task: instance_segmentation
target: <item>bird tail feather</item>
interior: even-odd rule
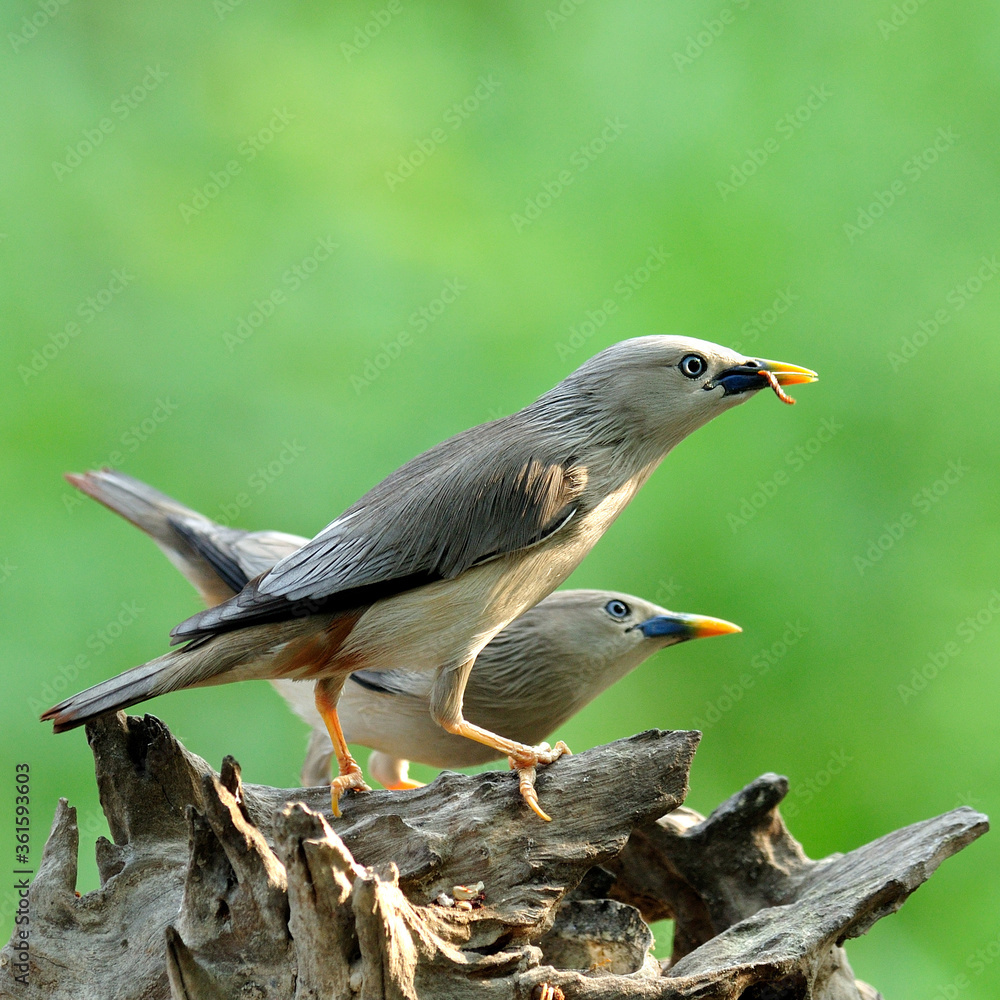
[[[139,480],[113,469],[79,473],[66,473],[66,480],[83,492],[95,499],[145,532],[165,549],[176,550],[183,542],[171,522],[171,518],[188,520],[207,521],[203,516]]]
[[[231,668],[243,656],[229,644],[208,641],[173,650],[153,660],[135,667],[72,696],[46,711],[41,717],[42,721],[52,721],[54,733],[71,730],[103,714],[123,709],[150,698],[187,687],[214,682],[213,678]]]
[[[72,484],[133,524],[149,535],[170,561],[198,591],[209,607],[224,601],[246,585],[248,574],[219,533],[227,531],[209,519],[139,480],[112,469],[79,474],[69,473],[64,477]],[[247,534],[230,528],[232,537]]]

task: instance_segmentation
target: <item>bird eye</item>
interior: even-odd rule
[[[708,366],[706,360],[701,356],[697,354],[689,354],[682,358],[679,365],[680,371],[687,377],[693,379],[700,377],[707,371]]]
[[[605,606],[605,610],[614,618],[621,620],[627,618],[630,613],[630,608],[625,602],[616,599],[608,602]]]

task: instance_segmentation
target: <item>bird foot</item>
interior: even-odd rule
[[[365,783],[363,773],[359,766],[355,763],[353,768],[346,769],[330,782],[332,815],[338,819],[341,815],[339,804],[339,799],[346,790],[367,791],[372,789]]]
[[[406,790],[410,790],[425,787],[425,783],[407,778],[405,778],[384,786],[389,790],[397,791]]]
[[[553,748],[546,743],[533,747],[526,747],[520,752],[508,758],[511,769],[517,770],[519,780],[519,790],[522,797],[535,814],[545,821],[551,821],[551,817],[541,809],[534,785],[539,764],[551,764],[561,756],[572,754],[565,742],[559,741]]]

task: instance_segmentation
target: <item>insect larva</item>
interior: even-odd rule
[[[779,383],[774,373],[766,370],[762,370],[758,373],[767,380],[770,386],[781,401],[790,405],[794,405],[796,400],[785,393]]]

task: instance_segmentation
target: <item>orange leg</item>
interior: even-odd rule
[[[331,780],[331,803],[333,816],[340,817],[339,800],[342,793],[349,789],[364,791],[371,791],[364,780],[363,772],[351,754],[340,725],[337,710],[337,704],[343,683],[342,679],[330,679],[324,678],[316,683],[314,696],[317,709],[325,724],[331,739],[338,764],[338,776]]]
[[[551,748],[546,742],[535,747],[505,738],[466,721],[462,713],[462,703],[465,685],[475,660],[470,660],[457,669],[444,669],[439,672],[432,689],[431,702],[431,715],[448,732],[468,738],[483,744],[508,757],[511,768],[518,772],[520,793],[529,807],[543,820],[550,821],[550,817],[540,807],[534,784],[537,765],[550,764],[571,750],[561,741]]]
[[[563,755],[571,754],[570,748],[561,740],[552,748],[547,742],[534,747],[507,739],[468,722],[462,719],[442,723],[443,727],[450,732],[472,739],[507,755],[510,767],[518,772],[519,790],[527,805],[544,821],[551,821],[551,817],[541,809],[534,784],[536,776],[536,769],[539,764],[550,764]]]
[[[425,787],[425,783],[408,778],[404,778],[396,782],[386,785],[387,790],[397,791],[412,790]]]
[[[408,771],[409,762],[405,759],[393,757],[392,755],[375,750],[370,756],[368,762],[368,769],[371,777],[380,783],[388,790],[409,790],[424,787],[423,783],[409,778]]]

